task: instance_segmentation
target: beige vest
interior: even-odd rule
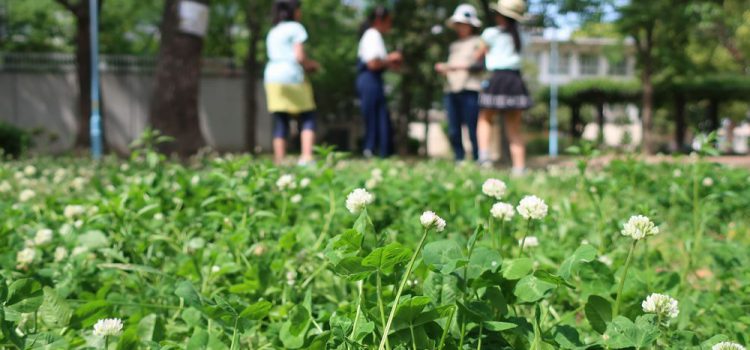
[[[450,51],[448,64],[454,64],[464,66],[474,65],[476,53],[480,46],[482,40],[477,36],[472,36],[467,38],[458,40],[454,42],[450,45]],[[467,70],[455,70],[447,73],[446,83],[444,89],[448,92],[459,92],[463,90],[480,91],[481,87],[482,76],[481,72],[471,73]]]

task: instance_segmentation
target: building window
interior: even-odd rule
[[[580,75],[598,75],[599,69],[599,59],[597,55],[589,54],[581,54],[579,59],[580,69]]]
[[[550,74],[563,75],[568,75],[570,72],[570,53],[559,53],[556,71],[553,71],[553,68],[551,60],[551,55],[550,57],[550,61],[548,65],[548,71]]]
[[[615,61],[616,60],[610,60],[609,63],[609,68],[608,73],[609,75],[622,76],[627,75],[627,59],[623,58],[620,59]]]

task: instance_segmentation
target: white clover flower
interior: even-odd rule
[[[379,168],[375,168],[371,170],[371,178],[376,180],[377,181],[381,181],[383,178],[383,171]]]
[[[294,285],[296,282],[297,272],[293,270],[291,270],[286,273],[286,277],[287,283],[289,286],[294,286]]]
[[[213,267],[212,265],[211,272],[214,273],[218,273],[220,270],[220,266],[216,265],[214,265]]]
[[[346,202],[346,207],[352,214],[356,214],[362,211],[367,205],[371,204],[374,200],[374,196],[366,190],[361,188],[353,190],[347,197]]]
[[[71,256],[75,256],[83,254],[87,252],[88,252],[88,248],[84,246],[78,246],[74,248],[71,254]]]
[[[61,236],[66,236],[72,233],[73,229],[72,225],[65,223],[59,230],[59,232]]]
[[[365,183],[365,188],[369,189],[373,189],[379,184],[379,180],[378,180],[374,178],[369,178]]]
[[[30,200],[36,196],[36,193],[32,190],[28,189],[24,189],[19,195],[19,201],[22,202],[26,202]]]
[[[163,213],[156,213],[155,215],[154,213],[153,219],[156,221],[160,221],[164,220],[164,216]]]
[[[308,187],[311,182],[312,181],[308,178],[304,178],[300,180],[300,186],[301,188],[305,188]]]
[[[678,178],[680,178],[682,175],[682,171],[679,169],[675,169],[673,172],[673,177]]]
[[[389,168],[388,175],[391,177],[396,177],[399,173],[397,169],[395,168],[391,168],[390,170]]]
[[[510,204],[502,202],[498,202],[493,205],[490,211],[491,215],[496,219],[506,221],[510,221],[515,214],[514,207]]]
[[[705,187],[710,187],[714,185],[714,181],[712,178],[708,177],[707,177],[702,180],[702,185]]]
[[[254,246],[252,250],[253,255],[258,256],[260,256],[264,255],[267,249],[265,245],[263,244],[259,244],[255,246]]]
[[[639,240],[644,238],[649,235],[655,235],[659,233],[659,229],[648,217],[641,215],[635,215],[637,216],[632,216],[624,226],[623,230],[621,232],[622,235],[630,237],[635,240]]]
[[[482,186],[482,192],[486,195],[492,197],[496,199],[501,199],[501,197],[505,195],[507,188],[506,184],[502,181],[498,179],[490,178],[485,181]]]
[[[28,165],[24,168],[23,173],[27,176],[32,176],[36,174],[37,170],[34,166],[30,165]]]
[[[198,175],[195,175],[191,178],[190,182],[192,186],[196,186],[198,185],[200,181],[200,177]]]
[[[715,345],[712,346],[711,350],[746,350],[746,348],[740,344],[726,341],[715,344]]]
[[[523,248],[527,248],[540,246],[539,245],[539,241],[537,237],[535,236],[527,236],[525,240],[525,243],[523,239],[519,239],[518,242],[520,247],[523,243]]]
[[[74,225],[75,228],[80,229],[83,225],[83,220],[76,220],[73,225]]]
[[[646,298],[642,303],[643,311],[647,313],[653,313],[666,318],[675,318],[679,315],[678,301],[667,295],[655,293],[653,293]]]
[[[72,219],[85,213],[86,211],[85,207],[81,205],[67,205],[64,209],[63,214],[66,218],[71,219]]]
[[[442,232],[445,228],[446,224],[445,220],[444,220],[431,211],[425,211],[420,217],[420,221],[423,227],[428,228],[428,229],[434,227],[437,232]]]
[[[294,180],[294,176],[290,174],[287,174],[283,175],[277,180],[276,185],[280,190],[292,189],[295,187]]]
[[[71,181],[71,187],[72,187],[77,190],[82,190],[85,186],[87,181],[85,178],[81,177],[77,177]]]
[[[117,318],[110,319],[102,319],[98,320],[94,326],[94,335],[99,336],[107,337],[108,336],[116,336],[120,334],[122,330],[123,326],[122,320]]]
[[[528,220],[533,219],[541,219],[546,216],[548,211],[548,207],[543,200],[536,196],[532,195],[528,196],[525,196],[520,202],[516,209],[517,211],[523,218]]]
[[[4,182],[0,183],[0,193],[6,193],[12,190],[12,186],[6,181],[2,181]]]
[[[54,255],[54,260],[55,262],[59,262],[63,260],[67,257],[68,253],[67,249],[65,247],[59,246],[55,248]]]
[[[612,266],[613,262],[612,258],[606,255],[602,255],[597,258],[598,261],[610,267]]]
[[[28,247],[27,247],[17,253],[16,259],[17,263],[21,266],[25,266],[31,264],[34,260],[36,256],[36,250],[32,248]]]
[[[53,235],[53,231],[50,229],[45,228],[40,230],[36,232],[36,234],[34,238],[34,244],[37,245],[43,245],[48,243],[52,241]]]
[[[302,195],[300,194],[296,194],[290,198],[290,202],[296,204],[301,202],[302,200]]]

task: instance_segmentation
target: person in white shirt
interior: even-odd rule
[[[387,34],[392,28],[392,18],[389,11],[384,6],[377,6],[371,12],[363,26],[358,48],[358,55],[356,88],[360,99],[361,110],[365,123],[365,132],[364,153],[365,157],[371,157],[377,149],[379,157],[388,157],[392,150],[391,140],[392,130],[382,75],[385,70],[398,68],[402,62],[402,55],[398,52],[388,53],[383,39],[383,34]]]

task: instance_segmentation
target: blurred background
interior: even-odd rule
[[[716,131],[718,148],[726,154],[747,154],[750,129],[750,0],[531,0],[528,5],[530,17],[524,25],[524,75],[537,104],[525,117],[529,154],[546,155],[549,149],[551,84],[556,87],[560,150],[585,139],[613,152],[689,152],[700,143],[701,136]],[[126,154],[130,143],[151,126],[177,139],[170,152],[188,154],[207,146],[219,151],[265,153],[271,150],[271,119],[266,110],[261,77],[266,59],[265,38],[270,26],[271,0],[97,0],[101,112],[106,152]],[[385,39],[389,49],[402,50],[405,63],[401,72],[386,75],[398,154],[451,158],[442,101],[442,78],[432,70],[435,62],[444,61],[454,34],[443,25],[460,0],[303,0],[303,23],[310,35],[307,50],[323,69],[312,77],[319,113],[319,141],[343,151],[359,152],[363,131],[354,86],[358,30],[367,9],[377,4],[387,4],[394,12],[394,31]],[[90,22],[92,16],[90,0],[0,0],[0,143],[7,154],[26,149],[36,153],[59,154],[90,148],[92,53]],[[188,1],[208,6],[208,26],[204,33],[186,33],[177,28],[179,2]],[[490,23],[489,0],[467,1],[477,7],[485,24]],[[497,142],[496,157],[502,157],[502,142]]]

